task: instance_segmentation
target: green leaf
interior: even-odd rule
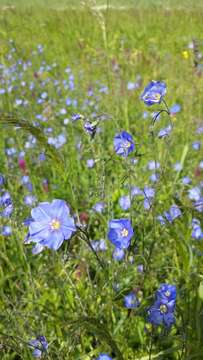
[[[198,292],[200,299],[203,300],[203,280],[201,283],[200,281]]]

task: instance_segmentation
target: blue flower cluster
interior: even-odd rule
[[[148,311],[148,321],[152,324],[156,326],[161,325],[163,325],[170,328],[175,321],[175,317],[174,314],[176,302],[176,286],[168,284],[162,284],[156,293],[156,299],[154,303],[150,308]]]

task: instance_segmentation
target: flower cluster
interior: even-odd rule
[[[154,303],[150,308],[148,311],[148,321],[155,326],[162,325],[169,327],[173,324],[174,324],[175,320],[174,312],[176,303],[176,286],[168,284],[162,284],[156,293],[156,299]]]

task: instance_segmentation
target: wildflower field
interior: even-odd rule
[[[50,360],[203,360],[203,20],[203,1],[148,0],[66,1],[0,0],[0,279],[0,360],[14,360],[40,358]]]

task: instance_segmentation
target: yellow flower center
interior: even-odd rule
[[[124,141],[123,144],[123,148],[129,148],[131,145],[132,144],[128,141]]]
[[[52,230],[58,230],[61,226],[61,224],[59,220],[55,219],[52,220],[50,225]]]
[[[160,100],[161,96],[161,94],[160,93],[156,93],[155,95],[154,93],[154,99],[156,100]]]
[[[171,294],[171,293],[168,289],[165,293],[165,294],[168,298]]]
[[[125,227],[123,230],[122,228],[121,235],[123,237],[127,237],[129,232]]]
[[[167,313],[167,306],[163,304],[160,306],[160,312],[163,313]]]

